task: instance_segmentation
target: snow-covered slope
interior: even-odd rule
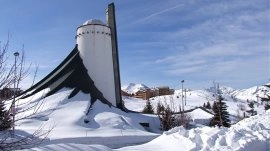
[[[114,107],[111,107],[98,101],[94,104],[90,110],[88,110],[90,103],[90,96],[81,92],[72,98],[68,99],[69,94],[72,92],[72,89],[62,89],[62,90],[44,99],[40,99],[43,93],[37,94],[38,96],[28,99],[20,100],[18,105],[22,111],[23,110],[28,109],[28,111],[17,115],[16,119],[30,115],[34,113],[31,117],[21,120],[17,123],[16,130],[19,131],[24,131],[28,133],[32,133],[40,127],[38,126],[44,125],[43,130],[46,130],[54,126],[52,131],[49,136],[49,141],[45,141],[44,144],[67,143],[94,144],[99,144],[106,145],[113,148],[129,144],[143,143],[152,139],[160,134],[151,133],[145,130],[139,123],[149,123],[149,130],[155,132],[159,131],[159,121],[157,117],[144,115],[136,113],[126,113]],[[35,107],[28,108],[33,105]]]
[[[236,90],[232,93],[230,94],[233,96],[238,99],[243,100],[250,100],[257,101],[257,96],[260,97],[265,97],[266,94],[269,94],[270,96],[270,88],[269,88],[265,86],[255,86],[247,89],[237,90]]]
[[[219,89],[222,94],[226,94],[229,95],[235,91],[235,89],[227,86],[220,86]]]
[[[142,84],[137,84],[131,83],[128,85],[126,85],[121,88],[122,90],[123,91],[124,91],[130,94],[133,94],[141,90],[144,90],[149,89],[146,85]]]
[[[156,107],[159,102],[166,106],[169,105],[173,111],[178,112],[180,111],[180,108],[186,110],[194,109],[194,108],[202,106],[208,102],[210,102],[211,107],[216,99],[216,97],[214,93],[206,89],[207,90],[188,90],[185,94],[184,92],[183,103],[182,100],[182,91],[181,89],[179,90],[175,90],[175,92],[173,95],[159,96],[151,98],[150,100],[154,108],[156,109]],[[230,117],[232,122],[234,123],[238,121],[238,116],[243,116],[244,112],[245,111],[240,111],[240,106],[242,106],[245,110],[249,110],[248,103],[245,99],[244,99],[239,96],[251,98],[254,95],[252,89],[253,88],[251,88],[246,91],[240,91],[242,92],[235,90],[233,92],[233,89],[229,87],[221,87],[222,96],[223,96],[225,102],[228,107],[227,109],[231,116]],[[129,109],[135,111],[141,112],[146,104],[145,100],[138,99],[129,97],[124,97],[125,106]],[[259,103],[257,105],[256,103],[254,110],[260,113],[264,112],[264,105]],[[199,114],[196,114],[191,118],[196,119],[202,119]],[[266,89],[270,89],[269,88],[262,86],[262,88]],[[236,94],[236,92],[240,92]],[[235,94],[235,96],[233,95],[231,94]]]

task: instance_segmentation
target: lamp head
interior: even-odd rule
[[[17,56],[19,56],[19,52],[15,52],[14,54],[15,58]]]

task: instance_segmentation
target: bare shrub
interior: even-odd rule
[[[15,104],[19,100],[16,98],[19,93],[16,93],[17,89],[22,81],[24,80],[29,73],[28,70],[31,66],[25,67],[25,58],[23,50],[17,58],[15,56],[15,62],[12,66],[8,61],[8,57],[7,54],[9,46],[9,35],[7,40],[4,44],[0,42],[0,89],[14,87],[15,91],[12,98],[1,98],[1,103],[5,104],[6,111],[7,111],[8,115],[4,114],[1,115],[0,119],[4,119],[8,118],[13,117],[12,124],[11,128],[15,126],[17,121],[30,118],[35,116],[38,112],[43,103],[42,100],[34,105],[30,105],[27,109],[21,110],[17,110],[18,106],[19,105],[15,106]],[[49,134],[53,128],[53,126],[45,130],[43,125],[31,134],[27,134],[23,135],[19,134],[19,132],[15,132],[14,130],[10,130],[10,126],[6,129],[0,129],[0,150],[10,150],[21,149],[26,148],[30,146],[36,146],[46,139]],[[37,109],[30,115],[29,115],[15,119],[15,115],[24,112],[26,112],[33,108]],[[37,72],[35,71],[35,77]]]
[[[161,129],[165,131],[170,129],[174,127],[181,126],[188,128],[189,122],[191,121],[191,117],[190,115],[185,113],[177,114],[175,114],[181,112],[181,107],[179,107],[179,111],[172,110],[172,108],[175,109],[174,102],[170,100],[170,105],[166,104],[166,102],[164,106],[161,102],[158,102],[157,106],[157,110],[156,111],[158,116],[160,120],[161,125]]]
[[[186,113],[181,113],[183,114],[179,114],[175,116],[175,123],[176,125],[174,126],[182,126],[186,128],[190,127],[189,126],[189,124],[192,119],[191,115],[190,115]]]

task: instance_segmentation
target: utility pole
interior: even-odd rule
[[[16,74],[17,70],[16,72],[17,68],[17,57],[19,56],[19,52],[15,52],[14,54],[15,58],[14,69],[14,87],[13,94],[12,109],[12,136],[15,137],[15,116],[16,112],[15,105],[15,100],[17,91],[17,87],[16,83],[17,79],[17,72]]]

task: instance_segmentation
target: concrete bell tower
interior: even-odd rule
[[[106,14],[107,20],[107,24],[105,24],[99,20],[88,20],[82,25],[77,28],[77,43],[79,52],[83,62],[88,72],[88,75],[93,79],[94,83],[97,88],[103,95],[105,99],[109,101],[113,105],[119,108],[123,108],[122,100],[121,95],[121,88],[119,68],[118,50],[117,41],[117,36],[115,16],[115,10],[113,2],[112,4],[109,4]]]

